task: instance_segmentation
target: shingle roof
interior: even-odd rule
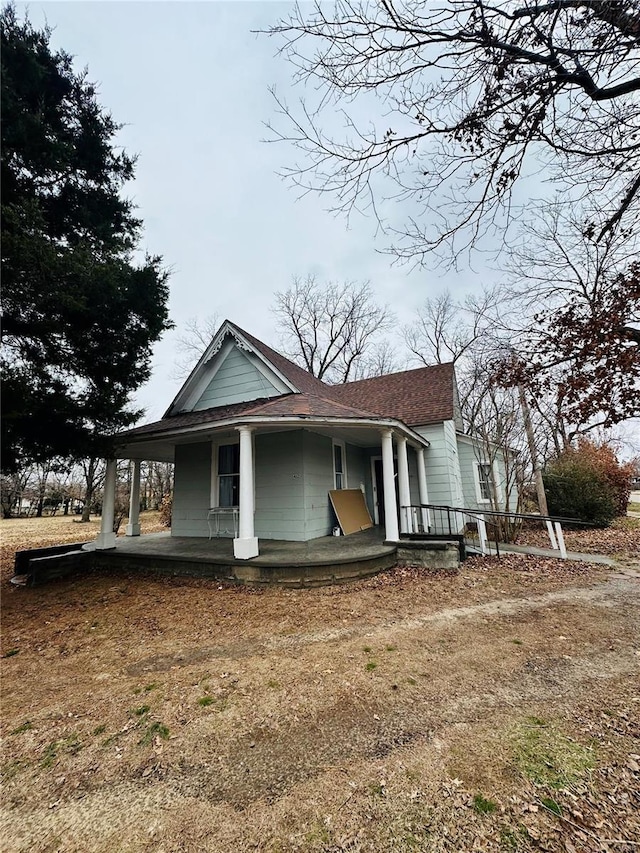
[[[227,321],[230,326],[234,328],[252,344],[279,372],[302,392],[326,397],[331,386],[316,378],[306,370],[271,348],[232,322]]]
[[[330,417],[346,419],[350,418],[357,419],[377,417],[371,413],[338,402],[313,395],[296,393],[284,395],[276,398],[256,400],[165,417],[158,421],[128,430],[117,435],[119,439],[133,439],[203,424],[214,424],[233,418],[250,417],[291,416]]]
[[[384,375],[332,387],[332,397],[337,400],[364,407],[369,411],[380,415],[392,417],[402,420],[409,426],[414,426],[454,419],[454,387],[455,377],[453,363],[447,363]]]
[[[375,417],[372,412],[356,408],[330,399],[309,394],[293,394],[277,398],[258,406],[253,410],[244,413],[248,415],[302,415],[322,417],[353,418],[368,418]]]
[[[166,416],[157,422],[133,428],[118,435],[119,439],[132,439],[208,423],[212,424],[243,416],[306,416],[346,418],[391,418],[403,421],[408,427],[454,419],[454,390],[455,378],[453,364],[435,365],[337,385],[328,385],[274,350],[233,323],[229,322],[255,349],[301,392],[285,394],[275,398],[265,398],[192,412]]]
[[[397,418],[412,426],[454,419],[454,390],[455,376],[453,363],[440,364],[337,385],[327,385],[235,324],[228,321],[234,327],[289,380],[303,392],[330,398],[365,410],[371,414]]]
[[[261,401],[255,400],[174,415],[164,417],[158,421],[132,428],[124,432],[118,433],[118,438],[127,438],[173,430],[205,423],[213,423],[240,416],[248,410],[256,407]]]

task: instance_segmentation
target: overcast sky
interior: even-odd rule
[[[145,422],[161,417],[181,384],[175,379],[176,339],[190,318],[226,317],[273,346],[278,344],[271,308],[275,291],[288,288],[293,275],[315,274],[325,280],[369,280],[379,301],[392,307],[400,324],[411,320],[424,299],[449,287],[457,296],[491,283],[500,276],[488,266],[446,273],[395,265],[382,251],[389,241],[377,233],[374,218],[354,216],[349,224],[325,211],[330,201],[315,194],[299,199],[295,189],[278,177],[278,171],[301,156],[283,144],[268,144],[266,123],[278,119],[269,86],[291,104],[305,92],[291,86],[292,67],[277,53],[278,41],[256,33],[283,18],[293,5],[288,2],[158,2],[48,2],[44,0],[16,6],[38,28],[48,22],[53,29],[52,44],[74,55],[76,70],[87,66],[90,80],[98,84],[100,104],[123,126],[117,142],[138,157],[135,181],[128,185],[127,195],[134,200],[145,226],[142,249],[162,255],[171,275],[170,315],[176,326],[155,348],[152,380],[138,392],[136,402],[146,410]],[[356,119],[371,119],[371,103],[356,102],[351,110]],[[402,219],[402,210],[389,203],[383,213]],[[342,122],[336,113],[333,119],[337,132]],[[637,424],[629,425],[638,442]]]
[[[189,318],[217,314],[220,320],[228,318],[270,344],[277,344],[271,307],[274,291],[288,287],[293,275],[315,274],[326,280],[369,280],[379,300],[392,306],[400,321],[407,322],[426,296],[446,287],[463,290],[479,285],[478,274],[447,275],[393,266],[389,257],[378,251],[386,246],[371,218],[357,217],[348,224],[326,212],[327,200],[311,194],[303,199],[276,174],[284,164],[291,164],[296,154],[282,144],[267,144],[265,122],[274,119],[275,107],[268,90],[272,84],[291,101],[303,93],[290,87],[291,66],[277,55],[277,41],[254,32],[278,21],[291,7],[291,3],[271,2],[29,2],[29,17],[36,28],[47,22],[54,29],[52,44],[74,55],[76,70],[86,66],[91,80],[98,83],[100,103],[124,126],[118,140],[128,152],[139,154],[135,180],[127,190],[145,224],[143,248],[161,256],[172,270],[170,312],[178,330],[167,334],[155,349],[153,378],[137,395],[149,421],[161,416],[180,385],[172,376],[177,336]]]

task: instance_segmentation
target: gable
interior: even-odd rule
[[[186,381],[164,417],[216,408],[221,408],[291,393],[292,388],[273,366],[230,328],[231,324],[225,322]]]
[[[191,408],[192,412],[210,408],[276,396],[282,393],[258,368],[251,360],[248,353],[242,352],[236,345],[232,345],[215,364],[215,369],[208,383]]]

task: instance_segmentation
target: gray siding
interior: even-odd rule
[[[333,454],[331,438],[304,430],[256,435],[254,449],[255,481],[255,534],[258,538],[304,541],[330,534],[335,521],[328,494],[333,487]],[[210,503],[211,475],[211,443],[176,446],[176,455],[172,536],[209,536],[207,516]],[[345,450],[348,488],[358,488],[364,483],[368,507],[373,516],[369,451],[347,444]]]
[[[263,375],[254,365],[246,354],[235,347],[231,349],[209,384],[194,406],[194,410],[201,410],[215,406],[219,406],[277,395],[280,393]]]
[[[362,485],[366,485],[367,477],[370,477],[370,465],[368,453],[362,448],[348,444],[346,446],[347,486],[350,489],[359,489]]]
[[[443,426],[446,452],[450,477],[450,484],[452,500],[452,504],[456,506],[463,506],[464,498],[459,456],[456,430],[454,421],[444,421]]]
[[[416,505],[420,503],[418,473],[418,467],[417,454],[414,448],[410,447],[408,449],[408,461],[409,477],[411,504]],[[429,486],[428,481],[427,483],[427,489]],[[427,449],[424,453],[428,453]]]
[[[463,437],[458,436],[458,445],[464,492],[465,506],[490,509],[490,502],[479,501],[476,467],[480,461],[491,462],[500,500],[500,506],[496,508],[502,510],[510,509],[515,512],[517,500],[517,492],[514,486],[509,495],[509,503],[507,507],[507,495],[509,491],[506,469],[504,451],[496,447],[492,447],[491,452],[487,453],[480,440],[467,436]]]
[[[365,500],[373,522],[375,523],[374,498],[374,490],[373,475],[372,471],[373,465],[372,461],[374,457],[381,457],[381,447],[371,447],[361,450],[364,456],[365,472],[365,476],[364,480],[365,486]]]
[[[451,477],[449,468],[450,461],[443,423],[434,425],[417,427],[416,431],[430,442],[430,447],[425,450],[425,464],[428,490],[430,503],[446,505],[452,505]]]
[[[209,442],[200,444],[178,445],[175,449],[175,465],[172,521],[171,534],[175,536],[208,536],[207,514],[209,509],[211,482],[211,444]]]
[[[464,496],[464,507],[475,508],[479,507],[476,481],[475,466],[479,463],[472,442],[458,439],[458,445]],[[488,506],[483,504],[485,508]]]
[[[334,523],[328,492],[334,488],[333,469],[333,451],[331,438],[305,431],[303,435],[304,459],[304,507],[306,516],[305,539],[311,539],[328,535]],[[347,479],[349,476],[348,470],[349,460],[349,446],[346,450]]]
[[[303,431],[299,430],[278,433],[257,435],[255,441],[255,535],[259,538],[303,541],[307,538],[305,534],[305,514],[303,464]]]
[[[370,515],[373,521],[374,517],[373,500],[373,492],[371,480],[371,450],[348,444],[346,445],[347,465],[347,486],[351,489],[360,489],[363,484],[365,501]]]
[[[430,442],[430,446],[425,452],[425,462],[429,503],[450,506],[462,506],[464,498],[454,421],[446,421],[439,424],[417,427],[416,431]],[[432,530],[438,533],[444,532],[444,515],[435,510],[431,516]]]

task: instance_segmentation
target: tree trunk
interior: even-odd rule
[[[95,460],[91,457],[88,467],[85,472],[86,489],[85,496],[85,502],[83,508],[81,519],[80,518],[81,523],[86,523],[90,521],[91,503],[94,489],[95,467]]]
[[[531,419],[530,410],[523,386],[518,384],[518,390],[529,451],[533,468],[533,472],[540,514],[544,516],[549,515],[547,502],[542,473],[542,468],[539,461],[536,448],[534,431]]]

